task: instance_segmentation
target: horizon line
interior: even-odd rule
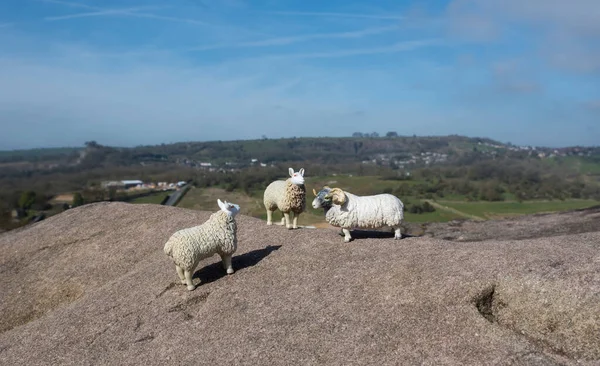
[[[359,137],[349,136],[302,136],[254,138],[238,139],[225,140],[221,139],[203,140],[192,140],[172,142],[166,142],[150,144],[139,144],[127,146],[108,145],[104,145],[92,139],[88,141],[94,141],[99,145],[106,147],[124,149],[132,149],[140,147],[151,147],[165,145],[172,145],[186,143],[204,143],[227,142],[252,141],[271,140],[304,139],[363,139],[367,138],[376,139],[420,138],[437,138],[460,137],[470,139],[490,140],[506,146],[525,147],[529,147],[535,149],[555,149],[578,148],[600,148],[600,145],[574,145],[558,147],[529,144],[514,144],[506,142],[502,142],[490,137],[470,136],[458,134],[426,135],[404,135],[400,134],[389,137],[384,134],[380,134],[377,136],[363,136]],[[34,147],[22,149],[0,149],[1,153],[14,152],[18,152],[35,150],[56,149],[84,149],[85,142],[80,146],[58,146]],[[369,134],[374,132],[365,133]],[[364,133],[359,131],[356,132]]]

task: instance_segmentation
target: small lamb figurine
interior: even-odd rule
[[[212,214],[207,221],[200,225],[180,230],[174,233],[165,244],[164,251],[167,256],[171,257],[176,266],[176,270],[182,284],[187,285],[187,289],[191,291],[195,289],[192,280],[193,273],[200,260],[210,257],[215,254],[220,255],[224,269],[230,274],[234,272],[231,261],[232,255],[237,250],[237,226],[234,218],[240,211],[240,206],[217,199],[220,210]]]
[[[289,171],[290,178],[285,181],[281,180],[274,181],[268,185],[264,193],[264,203],[267,213],[267,225],[272,225],[272,213],[278,208],[283,214],[282,224],[283,222],[288,229],[298,229],[297,223],[299,215],[305,210],[306,193],[306,189],[304,185],[304,169],[302,168],[296,173],[290,166]],[[293,226],[290,220],[290,213],[294,213],[293,222]]]
[[[350,229],[357,228],[380,228],[384,226],[390,226],[395,230],[395,240],[402,238],[400,225],[404,217],[404,206],[400,199],[390,194],[380,194],[369,196],[358,196],[342,190],[338,188],[331,188],[326,186],[318,193],[313,189],[314,198],[312,205],[315,209],[320,208],[324,209],[326,221],[333,226],[341,227],[344,234],[344,241],[348,242],[352,240],[350,233]]]

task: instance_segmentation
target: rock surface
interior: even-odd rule
[[[211,213],[154,205],[134,205],[123,203],[99,203],[78,207],[30,226],[0,235],[0,365],[88,365],[109,364],[130,365],[220,364],[235,365],[387,365],[408,364],[445,365],[600,365],[600,212],[593,210],[482,223],[467,222],[428,226],[425,235],[396,241],[384,234],[356,233],[354,242],[344,244],[336,229],[303,229],[291,231],[246,216],[239,216],[239,248],[233,259],[235,273],[227,277],[216,256],[201,262],[194,277],[201,285],[191,292],[179,283],[174,266],[162,251],[165,241],[175,230],[203,223]],[[577,230],[568,225],[580,222]]]

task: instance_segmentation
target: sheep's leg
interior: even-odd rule
[[[287,230],[288,229],[292,229],[292,226],[290,218],[290,214],[286,212],[287,213],[284,213],[285,222]]]
[[[344,234],[344,242],[349,242],[353,239],[352,238],[350,234],[350,230],[346,228],[342,228],[342,230]]]
[[[293,219],[293,229],[297,229],[298,228],[297,221],[298,223],[298,218],[300,214],[296,213],[295,212]]]
[[[285,226],[286,222],[285,223],[285,218],[286,217],[282,216],[281,221],[281,225],[284,226]]]
[[[234,273],[234,271],[232,267],[232,256],[230,255],[223,255],[221,256],[222,260],[222,264],[228,275]]]
[[[180,279],[182,284],[186,284],[186,280],[185,278],[183,269],[180,266],[176,265],[176,270]]]
[[[267,225],[272,225],[272,214],[274,212],[268,209],[267,210]]]
[[[192,276],[193,270],[190,271],[186,270],[184,272],[185,280],[187,285],[187,289],[190,291],[194,290],[195,288],[195,287],[192,281]]]
[[[402,227],[396,227],[394,228],[395,234],[394,239],[397,240],[402,239],[401,228]]]

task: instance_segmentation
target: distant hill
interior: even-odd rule
[[[456,162],[465,156],[494,157],[505,156],[518,159],[533,154],[547,156],[553,155],[568,156],[573,155],[585,157],[600,156],[600,147],[567,147],[558,149],[505,144],[488,138],[476,138],[454,135],[448,136],[425,136],[359,137],[333,138],[329,137],[311,138],[291,138],[229,141],[187,142],[126,148],[104,146],[93,141],[86,142],[86,148],[38,149],[0,152],[0,165],[14,170],[33,169],[53,169],[59,167],[81,166],[87,168],[110,165],[121,166],[136,164],[151,164],[172,163],[194,167],[209,167],[249,166],[253,163],[271,164],[281,162],[306,161],[316,163],[359,163],[379,160],[389,165],[408,164],[425,165],[427,160],[421,159],[411,162],[416,157],[420,158],[429,154],[437,154],[438,158],[428,162]]]

